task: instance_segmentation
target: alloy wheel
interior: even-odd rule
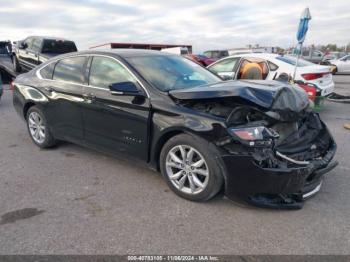
[[[36,112],[34,111],[30,113],[28,117],[28,125],[31,136],[36,143],[41,144],[45,141],[46,136],[45,135],[45,125],[44,125],[42,117]]]
[[[179,190],[185,193],[190,194],[197,194],[201,192],[205,189],[208,184],[209,176],[209,171],[208,166],[204,158],[197,150],[190,146],[186,145],[177,145],[171,149],[168,153],[166,157],[166,172],[172,184]]]

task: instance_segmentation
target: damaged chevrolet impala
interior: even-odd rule
[[[298,209],[302,207],[305,200],[320,191],[324,175],[333,169],[337,164],[333,159],[336,149],[335,141],[318,114],[310,110],[308,97],[304,90],[286,83],[274,81],[223,81],[212,73],[193,62],[179,56],[148,50],[112,50],[78,52],[55,57],[29,72],[18,76],[14,84],[13,103],[18,113],[26,121],[29,134],[33,142],[41,148],[53,147],[58,141],[63,140],[89,147],[111,154],[127,154],[146,162],[153,168],[160,171],[169,187],[178,195],[191,201],[207,201],[222,191],[229,199],[240,199],[255,205],[274,208]]]

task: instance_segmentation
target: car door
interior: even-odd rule
[[[209,66],[208,69],[219,76],[224,80],[226,80],[235,79],[236,73],[237,68],[240,60],[240,57],[230,57],[225,59],[224,59],[217,62]]]
[[[29,61],[30,59],[29,60],[28,50],[30,50],[32,46],[32,43],[34,38],[32,37],[28,37],[21,43],[18,49],[18,57],[20,65],[25,68],[26,71],[30,70],[32,67]]]
[[[39,75],[40,74],[42,78],[47,79],[42,87],[43,90],[50,99],[49,105],[47,109],[47,116],[49,124],[55,137],[74,142],[79,142],[83,141],[83,128],[81,107],[84,100],[83,99],[84,86],[85,82],[84,71],[86,66],[87,58],[86,56],[76,56],[59,60],[57,63],[54,62],[40,70]],[[49,73],[51,69],[54,73]],[[52,75],[52,80],[50,79]]]
[[[337,64],[338,70],[338,72],[350,72],[350,56],[346,56],[342,58],[339,61],[338,66]]]
[[[35,67],[39,64],[38,62],[38,58],[40,47],[41,49],[42,40],[39,38],[34,37],[32,41],[30,46],[26,49],[27,60],[31,68],[31,69]]]
[[[148,155],[148,144],[149,126],[150,106],[149,99],[137,78],[127,68],[123,63],[114,58],[106,56],[94,56],[90,58],[89,67],[89,86],[85,90],[85,101],[83,111],[83,118],[86,142],[94,147],[114,153],[117,152],[126,152],[136,157],[146,160]],[[111,84],[131,82],[137,86],[142,96],[124,95],[112,94],[109,88]]]

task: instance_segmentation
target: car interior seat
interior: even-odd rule
[[[252,62],[246,62],[248,63],[244,63],[241,70],[240,79],[249,79],[262,80],[263,78],[263,71],[261,67],[258,63]]]

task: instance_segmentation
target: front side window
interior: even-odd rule
[[[60,60],[57,64],[54,71],[53,78],[55,80],[65,81],[68,82],[80,84],[83,84],[84,80],[83,73],[83,69],[86,57],[70,57],[72,58],[68,58]]]
[[[321,53],[317,51],[313,51],[312,54],[313,57],[322,57],[322,53]]]
[[[30,37],[24,40],[24,44],[26,44],[26,49],[31,49],[32,47],[33,41],[33,37]]]
[[[151,55],[153,56],[128,57],[127,60],[148,82],[161,91],[168,91],[178,89],[182,89],[200,86],[203,85],[216,83],[221,81],[221,79],[212,73],[196,63],[180,56],[164,55]]]
[[[208,68],[211,71],[215,73],[226,72],[233,72],[233,70],[235,66],[239,60],[239,58],[229,58],[225,59],[216,63]]]
[[[213,58],[212,57],[211,51],[207,51],[203,53],[205,54],[204,55],[209,58]]]
[[[41,46],[41,40],[37,38],[33,38],[35,39],[33,40],[31,49],[34,51],[39,51],[39,50]]]
[[[135,78],[117,61],[111,58],[103,57],[99,57],[97,56],[93,58],[90,69],[89,81],[89,85],[93,86],[98,87],[109,89],[109,85],[122,82],[137,82]]]

